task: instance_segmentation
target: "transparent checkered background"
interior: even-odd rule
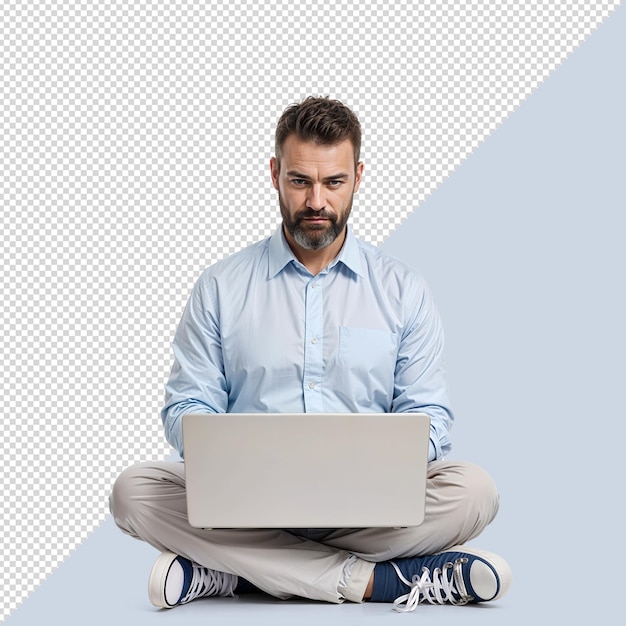
[[[364,129],[365,176],[351,219],[357,235],[378,245],[621,3],[617,2],[425,2],[227,3],[180,1],[5,1],[0,10],[0,199],[2,366],[0,373],[2,488],[0,511],[2,562],[0,621],[6,618],[107,516],[107,495],[116,476],[130,463],[169,456],[158,414],[171,361],[170,342],[192,284],[205,266],[271,233],[278,225],[277,201],[268,176],[275,123],[285,106],[310,94],[339,97],[358,113]]]

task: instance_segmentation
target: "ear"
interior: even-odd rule
[[[276,157],[271,157],[270,162],[270,167],[272,183],[275,189],[278,190],[279,188],[278,182],[279,172],[279,166]]]
[[[355,176],[355,182],[353,192],[357,192],[360,186],[362,178],[362,176],[364,168],[364,164],[362,161],[357,164]]]

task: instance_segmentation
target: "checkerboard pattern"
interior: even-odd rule
[[[285,106],[313,93],[341,99],[355,110],[363,125],[364,182],[355,199],[352,222],[357,235],[378,245],[621,3],[613,1],[431,2],[241,2],[82,0],[77,2],[8,0],[0,12],[0,199],[2,362],[0,382],[3,435],[0,441],[2,464],[0,518],[2,553],[0,620],[4,619],[106,518],[108,493],[117,474],[136,461],[165,458],[170,452],[158,416],[171,361],[170,342],[192,284],[205,266],[273,232],[279,223],[277,201],[268,176],[275,124]]]

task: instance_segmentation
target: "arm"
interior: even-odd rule
[[[184,457],[181,416],[190,413],[207,413],[226,412],[228,405],[228,394],[224,372],[219,325],[219,317],[214,297],[211,292],[210,276],[206,271],[195,284],[176,332],[173,343],[174,361],[166,386],[164,407],[161,412],[166,440]]]
[[[444,333],[440,318],[429,290],[421,283],[410,285],[406,292],[414,297],[407,297],[405,314],[408,321],[400,341],[395,373],[393,412],[424,412],[430,416],[431,426],[429,461],[442,458],[451,448],[449,433],[454,418],[449,405],[445,368],[443,355],[444,341]]]

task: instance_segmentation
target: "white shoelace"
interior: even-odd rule
[[[181,604],[191,601],[198,597],[205,596],[235,596],[234,591],[238,582],[238,577],[234,575],[209,569],[193,564],[193,575],[191,583],[186,595],[181,601]]]
[[[421,601],[426,601],[432,604],[441,604],[448,603],[462,606],[473,599],[467,593],[462,574],[462,566],[467,563],[467,559],[459,558],[454,563],[450,562],[445,563],[442,569],[436,567],[431,575],[430,570],[424,566],[421,576],[415,573],[410,582],[404,577],[396,563],[391,562],[399,578],[410,587],[409,593],[399,597],[394,601],[394,611],[405,612],[413,611]]]

